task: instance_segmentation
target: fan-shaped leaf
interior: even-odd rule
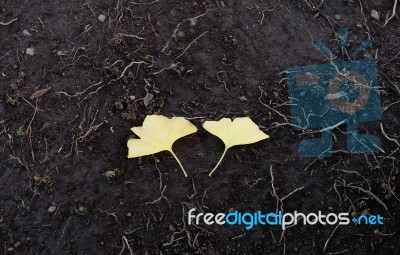
[[[176,117],[170,118],[160,115],[147,115],[141,127],[133,127],[131,130],[141,139],[129,139],[127,144],[128,148],[128,158],[132,158],[154,154],[163,151],[170,151],[180,166],[186,178],[187,174],[178,158],[173,151],[172,148],[173,143],[180,138],[196,132],[197,128],[189,121],[182,117]]]
[[[209,175],[210,177],[220,164],[226,153],[229,148],[233,146],[240,145],[251,144],[269,138],[269,136],[260,130],[258,126],[248,117],[242,117],[232,120],[228,118],[224,118],[218,121],[205,121],[203,126],[207,131],[221,139],[225,145],[225,149],[220,159],[217,164]]]

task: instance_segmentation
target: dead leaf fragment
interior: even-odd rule
[[[52,88],[50,87],[48,88],[42,89],[34,92],[30,97],[31,101],[32,100],[39,98],[49,91]]]
[[[209,174],[210,177],[220,164],[226,153],[229,148],[238,145],[243,145],[255,143],[262,140],[269,138],[269,136],[260,130],[258,126],[248,117],[241,117],[239,118],[235,118],[232,122],[232,120],[228,118],[224,118],[218,121],[205,121],[203,126],[207,131],[221,139],[225,145],[225,149],[220,159],[217,164]]]
[[[178,158],[172,150],[172,146],[175,141],[183,137],[196,132],[197,128],[189,121],[182,117],[176,117],[170,118],[160,115],[147,115],[142,126],[134,127],[131,130],[141,139],[129,139],[127,143],[128,149],[128,158],[134,158],[154,154],[163,151],[169,151],[177,161],[186,178],[187,174]]]

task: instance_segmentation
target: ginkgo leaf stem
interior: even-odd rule
[[[183,166],[178,158],[175,153],[171,150],[170,151],[171,153],[179,165],[183,172],[186,178],[188,176]]]
[[[210,173],[209,176],[210,178],[213,173],[218,167],[222,161],[228,149],[226,146],[225,149],[221,157],[216,165]]]

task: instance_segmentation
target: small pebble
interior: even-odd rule
[[[13,252],[14,250],[14,248],[12,247],[10,247],[8,248],[7,249],[8,252]]]
[[[34,48],[32,47],[26,49],[26,54],[31,55],[32,56],[36,54],[36,52]]]
[[[17,248],[21,246],[21,242],[19,241],[17,241],[14,245],[15,248]]]
[[[116,100],[115,105],[118,110],[122,110],[124,107],[121,101],[117,101]]]
[[[379,21],[380,20],[380,16],[378,12],[375,10],[371,10],[371,17]]]
[[[101,13],[98,17],[98,21],[102,22],[103,24],[105,22],[106,18],[106,16],[102,14]]]
[[[250,101],[245,97],[247,96],[240,96],[239,99],[241,101]]]
[[[28,30],[24,29],[26,30],[22,30],[24,31],[22,32],[24,36],[29,37],[31,36],[31,34]]]
[[[59,50],[61,51],[57,51],[56,54],[58,56],[63,56],[67,55],[66,52]]]
[[[335,14],[337,15],[334,15],[335,19],[339,21],[343,19],[342,18],[339,14]]]
[[[49,213],[54,213],[56,211],[57,207],[53,205],[49,207],[48,210]]]
[[[151,93],[147,93],[145,97],[143,99],[144,105],[147,107],[148,106],[150,101],[154,98],[154,95]]]
[[[130,217],[133,215],[131,213],[127,213],[127,216]]]

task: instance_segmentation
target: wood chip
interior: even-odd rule
[[[30,97],[31,101],[32,100],[39,98],[49,91],[52,88],[50,87],[48,88],[42,89],[34,92]]]

